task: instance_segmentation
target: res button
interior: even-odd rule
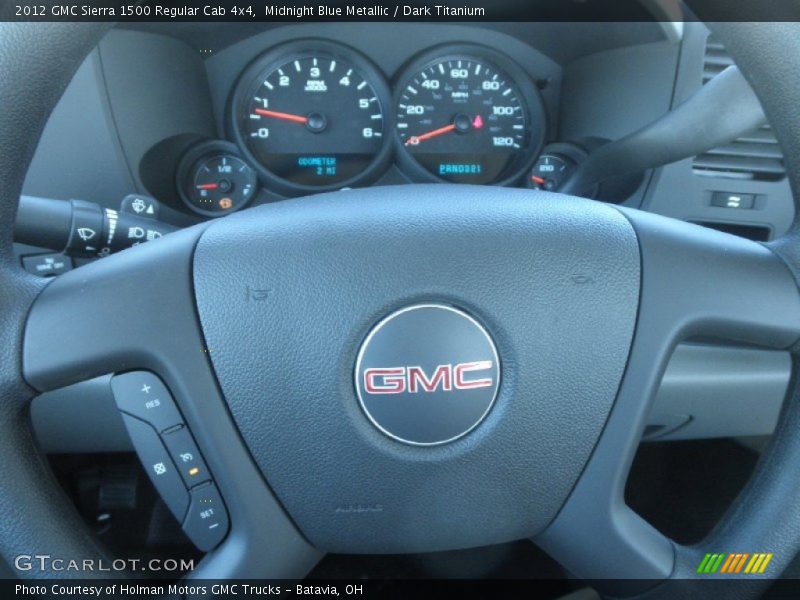
[[[122,411],[145,421],[154,427],[159,433],[183,423],[179,413],[170,393],[158,377],[148,371],[137,371],[115,376],[110,382],[117,406]]]

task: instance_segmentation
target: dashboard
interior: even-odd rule
[[[242,25],[195,23],[164,29],[155,24],[111,31],[82,68],[52,118],[28,178],[27,194],[60,198],[81,198],[118,208],[119,199],[134,192],[154,197],[162,206],[160,218],[178,225],[219,217],[248,206],[342,188],[442,181],[551,189],[593,146],[629,133],[664,114],[671,106],[673,81],[680,48],[659,23],[624,24],[494,23],[483,26],[418,23],[352,23],[263,26],[251,30]],[[640,205],[647,187],[643,176],[622,190],[599,190],[599,199]],[[625,108],[618,101],[616,87],[635,89],[640,100]],[[92,164],[95,183],[90,191],[77,180]],[[614,70],[614,80],[597,80],[593,72],[610,74]],[[60,186],[49,185],[55,169],[60,170]],[[91,135],[94,148],[75,143]],[[75,173],[75,181],[65,181],[64,173]],[[105,122],[87,117],[104,114]]]
[[[173,24],[145,23],[112,29],[80,69],[48,124],[25,185],[25,194],[63,199],[80,198],[118,210],[122,198],[135,192],[156,199],[161,206],[159,218],[180,227],[263,203],[344,188],[440,181],[552,189],[594,149],[649,124],[692,95],[703,83],[709,61],[718,57],[707,46],[708,31],[702,24],[636,23],[495,23],[465,25],[432,23]],[[756,239],[770,239],[784,233],[793,219],[793,206],[785,175],[766,179],[748,172],[700,171],[694,159],[621,180],[610,180],[591,192],[592,197],[733,231]],[[753,211],[715,204],[715,194],[743,194],[753,199]]]
[[[349,187],[437,181],[525,186],[549,132],[556,135],[562,67],[544,53],[503,32],[478,27],[429,25],[352,24],[279,26],[201,56],[209,85],[215,135],[189,140],[179,135],[161,143],[159,150],[180,158],[173,169],[141,172],[143,178],[169,200],[170,187],[178,191],[179,207],[204,216],[218,216],[249,205]],[[238,183],[217,174],[235,163]],[[163,180],[166,171],[172,171],[174,181]]]

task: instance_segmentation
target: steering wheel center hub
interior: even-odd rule
[[[370,421],[381,431],[393,439],[413,445],[430,446],[451,442],[467,434],[481,423],[494,405],[500,382],[500,363],[495,344],[483,326],[465,312],[447,305],[423,304],[404,308],[390,315],[375,326],[363,343],[356,362],[355,384],[360,404]]]
[[[316,548],[339,552],[415,552],[484,545],[533,536],[551,522],[583,468],[606,421],[627,361],[638,305],[640,278],[638,244],[630,223],[619,211],[596,202],[508,189],[441,185],[353,190],[269,205],[218,221],[206,229],[195,251],[193,268],[198,310],[212,361],[230,409],[248,447],[286,509]]]

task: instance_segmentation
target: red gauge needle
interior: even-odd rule
[[[457,127],[454,123],[449,125],[445,126],[417,136],[411,136],[405,143],[406,146],[411,145],[416,145],[423,141],[430,139],[434,137],[454,131]]]
[[[207,184],[198,185],[196,189],[207,190],[213,190],[218,188],[220,184],[214,183],[209,183]]]
[[[287,113],[274,111],[258,108],[253,111],[258,115],[280,119],[302,124],[306,124],[309,118],[298,115]]]
[[[531,180],[536,183],[540,185],[544,185],[547,181],[545,179],[537,176],[531,176]]]

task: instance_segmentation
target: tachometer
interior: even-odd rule
[[[541,147],[544,138],[545,118],[541,100],[529,78],[509,60],[485,49],[468,46],[451,49],[433,57],[427,55],[414,63],[400,78],[396,94],[396,129],[401,151],[410,170],[423,178],[463,183],[511,183],[520,178],[530,166]]]
[[[237,141],[247,156],[259,169],[259,173],[270,187],[284,193],[312,192],[354,185],[375,175],[388,158],[390,147],[385,141],[390,130],[384,110],[389,91],[379,72],[365,59],[343,47],[323,42],[308,41],[281,47],[262,57],[243,74],[233,97],[233,128]]]

